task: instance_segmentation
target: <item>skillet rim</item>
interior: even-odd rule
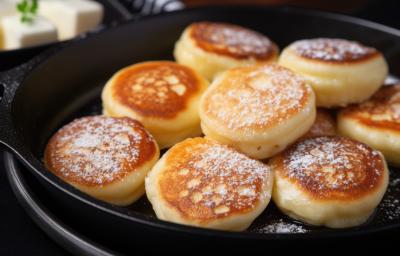
[[[227,238],[262,240],[273,240],[277,239],[284,240],[318,238],[345,237],[357,235],[363,235],[400,228],[400,222],[375,224],[372,226],[361,226],[344,229],[331,229],[321,230],[305,233],[257,233],[245,231],[246,232],[233,232],[207,229],[182,225],[164,221],[139,213],[131,211],[125,208],[116,207],[93,198],[74,188],[46,170],[41,162],[32,153],[19,137],[11,119],[10,120],[8,126],[11,126],[15,135],[14,142],[10,143],[9,148],[25,165],[38,179],[38,175],[57,189],[82,202],[106,213],[130,221],[155,228],[165,229],[169,231],[178,232],[208,236],[221,236]],[[207,6],[191,8],[160,14],[151,15],[143,17],[137,20],[123,21],[118,26],[126,26],[144,22],[150,19],[155,19],[159,18],[166,19],[170,16],[182,13],[215,11],[222,10],[235,10],[239,9],[245,11],[249,9],[261,9],[274,11],[288,14],[293,13],[311,17],[330,19],[334,21],[343,21],[376,30],[393,35],[400,38],[400,31],[390,27],[370,21],[341,14],[313,10],[294,7],[286,7],[252,5],[236,6],[226,6],[219,5],[215,6]],[[32,70],[44,63],[47,59],[68,47],[76,44],[88,37],[95,37],[95,34],[90,33],[85,36],[66,42],[60,44],[42,53],[35,57],[30,61],[9,71],[4,73],[6,76],[17,75],[17,80],[11,91],[6,89],[4,100],[9,101],[6,107],[8,117],[11,118],[11,113],[12,103],[15,96],[15,92]],[[5,161],[12,161],[16,164],[16,158],[9,153]],[[115,26],[112,26],[104,31],[112,30]]]
[[[70,253],[79,255],[92,255],[105,256],[120,255],[115,252],[109,250],[96,242],[74,230],[63,222],[58,216],[53,214],[43,203],[37,196],[34,190],[27,184],[26,177],[21,171],[17,163],[11,153],[5,151],[0,157],[4,160],[4,165],[7,170],[7,178],[11,186],[13,192],[19,203],[35,223],[38,226],[51,238],[59,245],[67,249]]]

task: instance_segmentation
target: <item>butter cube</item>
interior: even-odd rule
[[[0,19],[3,17],[15,14],[17,14],[16,3],[12,1],[4,0],[0,0]]]
[[[2,32],[2,41],[0,44],[6,50],[37,45],[48,43],[52,42],[57,41],[57,31],[55,26],[51,22],[44,18],[39,16],[34,18],[34,20],[30,23],[22,23],[20,19],[20,15],[13,15],[11,16],[7,16],[0,19],[0,29]]]
[[[61,40],[70,39],[99,25],[102,20],[104,11],[102,5],[94,1],[86,0],[41,0],[39,3],[39,14],[45,17],[54,24],[55,24],[58,30],[58,38]]]

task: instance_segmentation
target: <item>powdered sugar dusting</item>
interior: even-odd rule
[[[280,233],[284,234],[289,233],[289,234],[296,233],[305,233],[309,231],[302,226],[298,224],[286,222],[282,219],[277,220],[277,221],[260,228],[255,229],[254,232],[261,233],[276,233],[280,234]]]
[[[258,161],[251,159],[229,147],[201,138],[185,141],[181,149],[173,149],[180,154],[170,155],[170,165],[165,175],[166,179],[161,184],[161,188],[168,183],[167,191],[173,188],[175,196],[170,199],[174,204],[178,203],[184,205],[184,209],[193,214],[191,209],[201,209],[196,211],[195,215],[199,214],[203,218],[213,218],[215,215],[220,216],[225,216],[237,211],[245,211],[256,206],[260,199],[268,202],[271,196],[269,190],[266,186],[272,186],[271,171],[268,166]],[[190,170],[185,176],[179,175],[175,175],[182,169],[186,169]]]
[[[227,71],[221,81],[217,81],[218,85],[213,88],[204,96],[205,107],[206,113],[210,115],[216,120],[221,121],[230,129],[245,129],[254,130],[255,127],[267,127],[283,121],[302,110],[311,92],[310,87],[306,85],[302,78],[299,77],[289,70],[275,65],[266,65],[259,67],[244,68]]]
[[[384,169],[381,157],[376,151],[361,143],[342,137],[317,137],[300,142],[295,145],[285,153],[283,163],[285,167],[287,176],[292,179],[298,181],[309,189],[321,194],[321,196],[328,196],[323,194],[328,190],[333,191],[351,191],[355,189],[366,190],[374,189],[377,185],[383,175]]]
[[[398,179],[393,179],[390,183],[391,186],[398,186],[400,183],[400,178],[396,178]]]
[[[207,181],[207,185],[214,187],[214,193],[209,193],[207,190],[202,192],[204,198],[203,203],[208,206],[217,206],[213,200],[210,200],[213,195],[220,196],[225,205],[229,207],[233,205],[236,207],[244,207],[251,203],[255,198],[259,196],[258,186],[260,182],[264,181],[266,175],[268,175],[269,170],[267,166],[255,160],[249,158],[223,145],[216,144],[211,147],[207,147],[194,159],[189,161],[188,164],[192,170],[191,173],[194,177]],[[209,197],[207,201],[207,196]]]
[[[386,195],[382,201],[380,205],[380,207],[382,210],[382,214],[385,219],[391,221],[400,219],[400,199],[398,196],[400,193],[400,179],[398,176],[397,178],[390,180],[389,186]],[[394,170],[396,172],[400,170]]]
[[[269,57],[273,51],[276,51],[274,44],[269,39],[263,35],[254,31],[235,25],[223,23],[200,22],[192,25],[192,37],[194,37],[199,46],[207,50],[216,51],[222,53],[226,53],[241,58],[248,58],[252,57],[261,59]]]
[[[353,61],[357,60],[362,59],[376,53],[376,49],[369,47],[364,46],[357,42],[340,39],[319,38],[317,39],[303,40],[295,42],[291,47],[301,56],[313,59],[316,59],[326,61]]]
[[[48,154],[47,158],[49,167],[57,173],[68,179],[79,180],[83,182],[94,184],[101,184],[110,182],[122,175],[138,162],[142,140],[153,140],[136,121],[125,118],[116,118],[101,116],[79,118],[60,129],[52,139],[49,144],[47,150]]]

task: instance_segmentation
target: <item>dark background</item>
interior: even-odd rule
[[[0,255],[68,255],[65,251],[44,234],[33,222],[19,205],[14,196],[9,185],[4,171],[2,155],[0,151],[0,208],[1,212],[0,227]],[[338,5],[333,7],[325,3],[337,1],[299,1],[300,2],[307,2],[307,6],[309,6],[320,9],[327,9],[348,14],[377,22],[400,29],[400,1],[393,0],[381,1],[360,1],[368,3],[360,5],[359,1],[353,2],[359,4],[356,8],[352,6],[353,1],[348,0],[346,5],[339,6],[344,1],[338,1]],[[385,243],[392,243],[392,240],[400,241],[399,232],[395,234],[383,234],[365,238],[365,246],[369,245],[383,248],[382,244],[377,243],[378,240]],[[208,1],[192,1],[188,0],[186,4],[193,5],[203,4]],[[291,5],[297,5],[290,2],[294,1],[286,1]],[[317,5],[311,2],[319,2]],[[274,1],[277,2],[286,2],[284,1]],[[125,0],[120,0],[125,3]]]

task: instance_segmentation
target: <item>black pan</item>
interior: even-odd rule
[[[3,155],[4,164],[7,169],[8,180],[13,191],[19,203],[23,207],[34,222],[52,239],[58,244],[71,253],[75,255],[88,255],[109,256],[114,255],[117,253],[104,247],[86,236],[85,235],[80,228],[73,228],[63,220],[64,213],[58,212],[51,208],[52,204],[45,201],[47,197],[43,187],[39,185],[31,173],[27,172],[16,162],[11,159],[9,153],[4,152]]]
[[[46,170],[42,163],[42,156],[47,140],[59,127],[79,116],[100,113],[101,104],[99,95],[104,84],[112,74],[121,68],[136,62],[160,59],[171,59],[174,43],[188,24],[195,21],[205,20],[229,22],[249,27],[266,34],[276,42],[281,48],[298,39],[317,37],[337,37],[360,41],[377,48],[383,52],[388,61],[393,75],[400,76],[400,31],[381,25],[345,16],[306,10],[289,8],[272,8],[256,6],[238,7],[209,7],[175,12],[141,19],[136,22],[128,22],[98,34],[76,42],[63,44],[44,53],[26,64],[1,75],[0,82],[5,88],[0,107],[0,142],[11,152],[33,173],[48,191],[55,205],[63,209],[78,223],[92,230],[97,239],[122,248],[135,248],[134,239],[158,239],[163,241],[171,239],[207,241],[217,238],[219,242],[273,240],[277,243],[295,239],[322,238],[345,238],[349,236],[367,234],[400,227],[400,205],[392,204],[393,198],[400,198],[400,192],[396,183],[399,179],[400,173],[392,168],[391,173],[392,183],[384,201],[369,222],[359,227],[337,230],[305,226],[286,218],[271,204],[247,232],[231,232],[215,231],[179,225],[157,220],[147,200],[143,198],[129,207],[117,207],[94,199],[78,191]],[[304,233],[272,233],[268,226],[279,223],[296,225],[294,231],[308,231]]]

